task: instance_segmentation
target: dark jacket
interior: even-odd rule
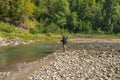
[[[64,44],[67,43],[67,37],[63,36],[63,39],[60,41]]]

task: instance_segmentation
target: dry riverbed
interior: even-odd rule
[[[78,43],[82,43],[83,45],[85,42],[85,46],[72,49],[72,47],[65,52],[62,52],[59,48],[53,53],[42,59],[27,63],[25,62],[16,64],[8,66],[5,71],[1,72],[0,73],[0,80],[120,80],[120,40],[118,39],[107,40],[101,39],[72,39],[71,42],[76,43],[79,45]],[[96,44],[99,43],[99,45],[96,46]],[[100,44],[103,43],[105,43],[105,45]],[[106,45],[110,44],[110,46],[108,46]],[[95,46],[92,46],[92,44],[95,45]],[[100,46],[102,47],[97,47]],[[90,42],[91,44],[89,44]],[[107,46],[107,48],[105,47]],[[114,44],[111,44],[112,43]]]

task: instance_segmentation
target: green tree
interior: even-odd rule
[[[9,3],[10,0],[0,0],[0,19],[2,20],[7,17],[9,17],[10,6]]]
[[[73,27],[74,28],[70,28],[73,29],[75,33],[84,33],[85,31],[85,33],[89,32],[87,33],[91,32],[91,26],[92,28],[91,20],[92,20],[94,16],[92,15],[94,15],[93,10],[94,12],[94,8],[96,4],[95,5],[95,0],[92,1],[92,2],[88,0],[69,0],[71,12],[72,14],[75,13],[77,13],[73,15],[75,16],[71,15],[72,19],[69,20],[72,20],[68,22],[68,26],[69,24],[70,26],[69,22],[73,22],[75,23],[70,25]]]
[[[62,28],[66,28],[67,22],[67,16],[69,16],[70,12],[68,0],[58,0],[57,4],[55,6],[55,15],[54,13],[55,18],[54,18],[56,23]]]
[[[113,31],[115,34],[120,33],[120,1],[118,0],[117,1],[117,6],[115,7],[116,9],[116,14],[114,16],[114,26]],[[119,1],[119,2],[118,3],[118,1]]]
[[[104,19],[104,17],[102,13],[104,0],[96,0],[96,3],[93,9],[92,10],[92,16],[90,20],[92,24],[93,33],[94,31],[96,34],[99,29],[99,33],[102,27],[103,17]]]
[[[19,21],[23,22],[30,17],[31,17],[34,11],[34,7],[35,7],[34,3],[30,0],[2,0],[0,1],[1,9],[0,7],[1,12],[0,10],[1,13],[0,14],[2,18],[7,17],[12,21],[10,22],[15,22],[16,20]]]
[[[51,25],[58,25],[55,27],[58,27],[62,29],[64,29],[66,24],[67,24],[67,22],[66,18],[70,12],[69,9],[69,4],[67,0],[41,0],[39,4],[37,4],[36,11],[35,12],[36,16],[35,17],[39,22],[44,24],[44,27],[49,27],[47,26],[51,27]]]
[[[114,16],[116,15],[116,8],[114,8],[118,5],[117,4],[116,0],[112,1],[114,0],[105,0],[104,7],[103,5],[103,9],[104,13],[103,11],[104,18],[103,22],[104,22],[102,27],[104,27],[102,29],[107,32],[110,33],[112,33],[114,26],[115,26],[114,23],[116,20]]]
[[[120,22],[120,0],[0,0],[0,20],[2,21],[11,23],[17,25],[15,24],[20,25],[21,23],[27,25],[27,21],[28,21],[32,20],[33,22],[36,21],[35,25],[37,26],[35,28],[31,28],[30,31],[32,33],[48,33],[48,32],[52,33],[69,31],[71,33],[111,33],[116,33],[114,34],[120,33],[120,26],[119,28]],[[51,30],[52,29],[54,30]]]

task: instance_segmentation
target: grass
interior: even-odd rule
[[[2,32],[1,34],[0,32],[0,37],[5,37],[11,39],[17,37],[18,37],[24,40],[42,40],[40,41],[46,40],[50,40],[57,39],[61,38],[61,35],[57,34],[45,35],[47,34],[36,34],[24,33],[25,32],[21,33],[8,33]]]
[[[18,37],[24,40],[36,40],[45,41],[50,40],[61,39],[61,37],[62,39],[61,34],[30,34],[29,32],[17,33],[8,33],[2,32],[1,34],[0,32],[0,37],[4,37],[12,39],[13,38]],[[64,34],[68,36],[68,38],[91,38],[92,40],[92,38],[107,39],[120,39],[120,34],[115,35],[111,34],[113,35],[107,34]]]
[[[120,34],[115,34],[117,35],[113,34],[73,34],[71,35],[75,38],[79,37],[80,38],[94,38],[107,39],[120,39]]]
[[[44,34],[32,34],[28,31],[30,30],[24,30],[26,31],[22,30],[21,30],[17,28],[13,25],[7,23],[1,22],[0,23],[0,37],[4,37],[10,39],[17,37],[18,37],[24,40],[51,40],[61,38],[61,35],[59,34],[54,34],[50,33]]]
[[[8,24],[9,23],[0,22],[0,37],[4,37],[12,39],[13,38],[18,37],[24,40],[42,40],[40,41],[49,40],[61,39],[62,38],[61,34],[45,33],[47,34],[31,34],[29,31],[29,30],[24,31],[16,28],[14,25]],[[68,36],[68,38],[79,38],[77,37],[82,38],[97,38],[112,39],[120,39],[120,34],[114,35],[116,34],[79,34],[81,33],[77,34],[72,34],[66,33],[64,34]]]

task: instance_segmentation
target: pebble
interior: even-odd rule
[[[114,54],[114,51],[113,54],[108,53],[110,52],[104,51],[99,51],[95,50],[91,51],[85,50],[79,50],[77,51],[67,51],[63,53],[61,52],[55,52],[54,54],[56,58],[55,60],[51,62],[47,65],[46,66],[42,66],[37,70],[32,72],[31,75],[29,75],[27,79],[30,80],[117,80],[120,73],[120,58],[116,56],[120,56],[120,54],[118,53]],[[9,76],[12,74],[9,72],[0,72],[0,77],[3,76]],[[111,55],[116,55],[112,57],[110,56],[108,56],[108,54]],[[22,69],[23,68],[19,69],[22,70]],[[26,62],[25,64],[27,64]],[[100,54],[101,53],[103,54]]]
[[[32,77],[28,77],[28,80],[32,80],[34,78]]]
[[[10,72],[7,72],[7,76],[10,76]]]
[[[17,37],[13,39],[8,39],[0,37],[0,47],[12,45],[16,46],[17,45],[22,44],[26,44],[26,42]]]
[[[41,76],[43,79],[44,80],[46,76],[47,77],[49,77],[46,79],[51,80],[80,80],[78,79],[83,80],[112,80],[112,75],[114,74],[119,75],[116,73],[114,73],[115,71],[114,67],[116,64],[116,66],[120,66],[120,62],[110,62],[112,61],[109,58],[111,57],[106,55],[109,54],[105,51],[103,51],[103,54],[105,55],[99,54],[99,51],[94,51],[96,50],[90,52],[89,52],[86,50],[79,51],[81,50],[78,51],[74,51],[72,52],[68,51],[64,53],[54,53],[57,60],[52,62],[50,62],[50,64],[44,67],[44,66],[40,68],[41,69],[32,73],[34,74],[30,76],[33,78],[37,77],[39,79]],[[114,66],[111,67],[110,68],[110,71],[109,68],[110,65],[111,66],[111,63],[114,63]],[[92,57],[91,53],[92,52],[92,54],[94,54]],[[101,56],[99,59],[98,56]],[[96,54],[95,52],[97,52],[97,56]],[[116,60],[120,60],[120,59],[116,59]],[[103,77],[104,75],[104,79]]]

